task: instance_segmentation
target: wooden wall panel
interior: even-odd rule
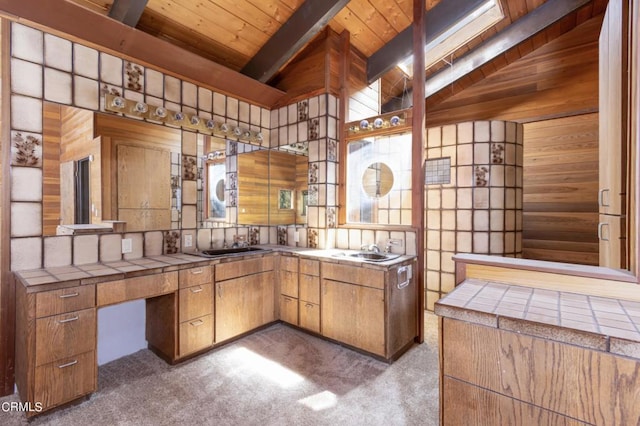
[[[472,120],[497,119],[527,122],[597,111],[598,107],[598,38],[603,16],[599,16],[588,21],[515,62],[503,68],[437,105],[427,107],[427,127],[431,127]]]
[[[255,224],[269,224],[268,200],[269,188],[269,180],[264,177],[268,176],[269,160],[269,151],[263,150],[238,155],[237,161],[238,174],[238,196],[237,200],[238,212],[238,224],[244,224],[248,223]]]
[[[61,109],[60,105],[46,102],[43,105],[43,211],[43,235],[55,235],[57,226],[60,222],[61,207],[60,196],[60,144],[61,122]]]
[[[269,184],[270,188],[269,193],[269,225],[282,225],[295,223],[296,219],[296,201],[295,197],[296,193],[296,166],[292,167],[292,160],[296,161],[290,154],[274,151],[269,154]],[[292,209],[279,209],[279,189],[292,190]]]
[[[598,187],[598,113],[581,115],[524,124],[523,201],[523,256],[533,259],[597,265],[599,260],[597,231],[598,215],[597,195]]]

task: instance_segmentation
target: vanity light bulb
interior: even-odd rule
[[[396,126],[400,124],[400,118],[397,116],[392,116],[390,120],[391,127],[392,126]]]
[[[200,122],[200,118],[197,116],[192,116],[190,120],[191,124],[194,125],[198,125]]]
[[[264,137],[263,137],[262,133],[258,132],[256,135],[256,139],[259,141],[263,141]]]
[[[206,127],[211,130],[215,128],[215,122],[212,120],[210,119],[206,121]]]
[[[245,131],[242,136],[246,138],[250,138],[251,134],[251,132],[249,131]]]
[[[181,112],[176,112],[173,116],[174,120],[177,121],[182,121],[184,118],[184,114]]]
[[[227,124],[225,123],[223,123],[220,127],[221,131],[226,133],[227,131],[228,133],[229,128]]]
[[[234,128],[234,132],[233,130],[235,136],[239,136],[238,137],[242,135],[242,129],[241,129],[238,127]]]
[[[147,112],[148,111],[148,107],[145,103],[139,102],[137,102],[135,106],[135,111],[138,113],[142,114]]]
[[[382,127],[383,126],[383,122],[382,118],[377,118],[374,120],[373,127],[377,129]]]
[[[121,97],[114,97],[112,101],[112,106],[116,108],[123,108],[125,104],[125,100]]]
[[[158,117],[162,118],[166,117],[167,112],[165,111],[167,110],[162,107],[157,107],[155,111],[155,115]]]
[[[362,120],[360,123],[360,128],[364,130],[368,129],[369,127],[369,122],[366,120]]]

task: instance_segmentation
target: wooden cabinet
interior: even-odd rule
[[[371,269],[360,265],[354,266],[329,262],[322,262],[321,267],[322,274],[321,293],[321,314],[320,319],[322,335],[387,359],[392,359],[398,356],[411,345],[417,335],[418,326],[417,298],[415,281],[411,275],[416,262],[406,262],[387,269]]]
[[[31,403],[34,408],[36,403],[42,404],[42,410],[47,410],[93,392],[97,385],[95,285],[78,286],[30,294],[24,286],[16,285],[16,382],[22,401]],[[27,413],[28,418],[38,412],[31,411]]]
[[[320,325],[320,268],[318,260],[304,259],[300,260],[299,289],[299,326],[319,334],[321,330]]]
[[[280,291],[279,304],[279,318],[283,321],[294,325],[298,325],[299,321],[298,309],[299,283],[298,263],[299,261],[297,256],[291,256],[281,255],[279,258],[279,267],[277,273]]]
[[[640,406],[637,402],[640,385],[640,363],[636,359],[615,355],[575,344],[569,344],[446,317],[441,320],[441,408],[443,425],[501,424],[510,425],[631,425],[640,423]],[[481,318],[470,311],[469,318]]]
[[[276,320],[276,309],[275,305],[276,293],[274,263],[273,255],[259,258],[252,258],[215,265],[215,342],[218,343],[238,336]]]
[[[213,294],[213,278],[210,266],[203,266],[179,271],[178,313],[179,329],[178,339],[179,343],[178,350],[178,357],[183,357],[211,347],[214,339]]]

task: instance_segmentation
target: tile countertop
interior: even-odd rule
[[[438,301],[435,306],[435,313],[440,316],[466,321],[510,331],[562,342],[587,348],[640,359],[640,302],[630,301],[565,292],[519,286],[468,278],[446,296]]]
[[[390,266],[415,258],[415,256],[400,255],[390,260],[382,262],[370,262],[349,258],[344,255],[335,257],[339,253],[347,254],[358,251],[334,249],[324,250],[272,245],[259,245],[266,251],[258,251],[238,253],[209,258],[186,253],[152,256],[129,260],[123,260],[82,265],[74,265],[13,272],[23,285],[29,288],[27,292],[48,290],[81,285],[92,284],[125,278],[207,265],[249,257],[261,256],[267,253],[275,252],[292,253],[302,257],[319,258],[324,260],[377,269],[386,269]]]

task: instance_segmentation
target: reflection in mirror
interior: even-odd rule
[[[401,134],[380,135],[348,142],[347,149],[347,223],[360,223],[394,225],[411,225],[411,133],[399,133]]]
[[[226,184],[227,169],[226,142],[224,139],[206,135],[198,134],[198,156],[204,160],[204,184],[206,191],[204,197],[204,220],[212,222],[216,222],[217,226],[227,226],[227,207],[225,202],[227,189]],[[199,204],[198,212],[203,211],[203,207]]]
[[[380,162],[376,162],[370,164],[365,170],[362,177],[362,184],[365,194],[371,198],[378,198],[387,195],[390,191],[393,185],[394,179],[393,173],[387,164]]]
[[[43,106],[44,150],[43,172],[47,196],[43,201],[43,235],[54,235],[58,233],[68,233],[73,227],[95,225],[92,231],[98,231],[100,225],[118,223],[121,231],[139,231],[171,229],[178,226],[177,219],[172,224],[172,210],[179,209],[181,134],[179,130],[110,114],[95,113],[91,111],[45,102]]]

